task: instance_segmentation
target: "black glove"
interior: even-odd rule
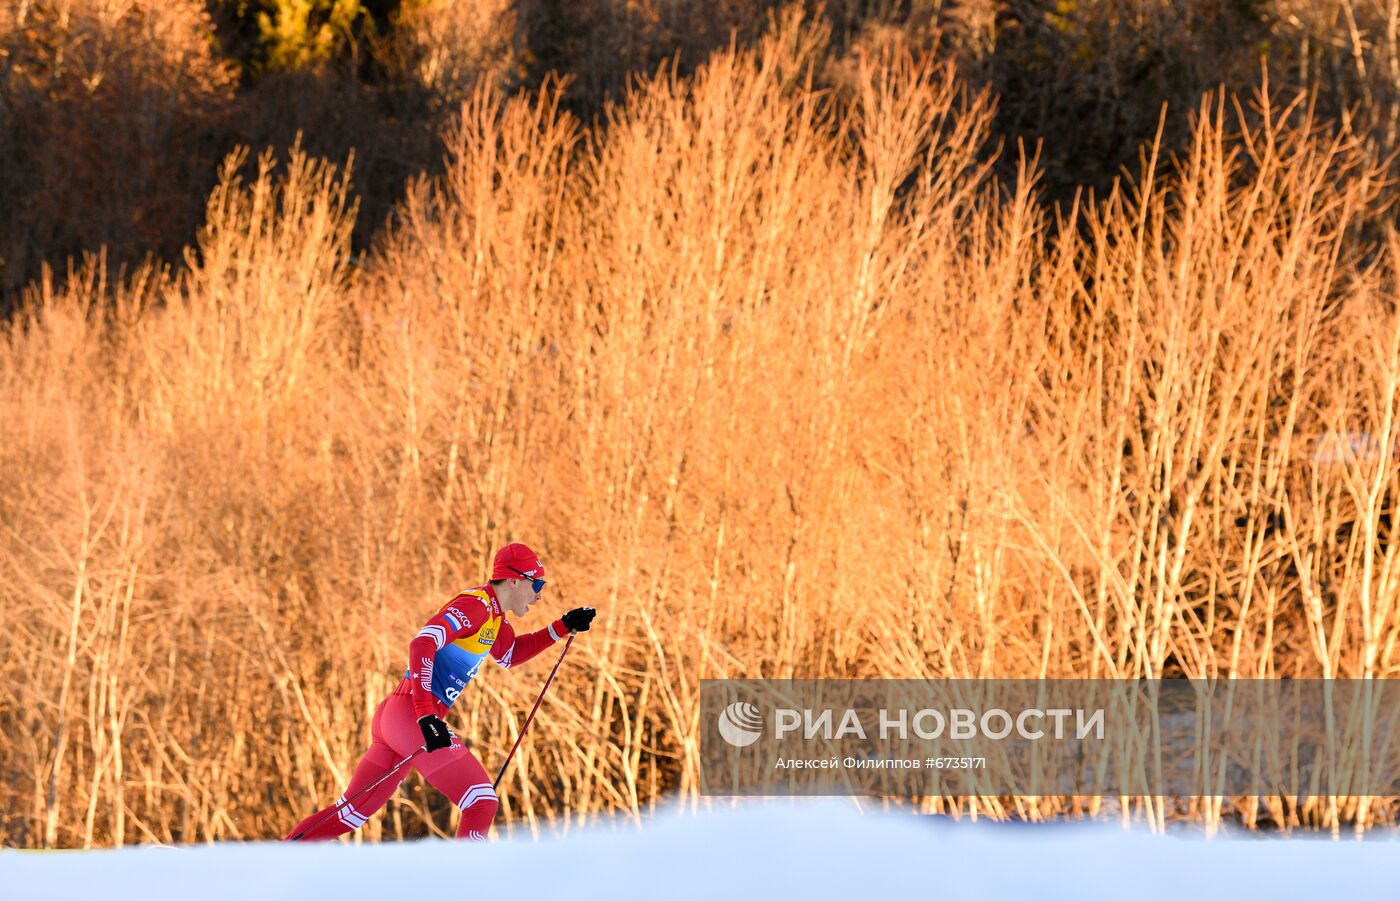
[[[419,719],[418,723],[424,737],[426,750],[430,753],[436,750],[447,748],[451,745],[451,734],[443,721],[436,716],[430,714]]]
[[[565,613],[561,619],[565,627],[572,632],[579,632],[588,631],[597,611],[588,606],[571,610]]]

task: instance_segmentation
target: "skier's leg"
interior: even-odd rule
[[[337,805],[313,813],[295,826],[288,836],[296,836],[312,824],[317,824],[303,836],[302,840],[324,840],[348,833],[359,827],[372,815],[384,806],[408,773],[408,768],[403,769],[360,797],[355,797],[367,786],[379,779],[399,764],[403,758],[385,740],[381,731],[381,719],[387,702],[383,702],[376,711],[372,725],[372,744],[357,766],[345,791],[338,800],[339,809],[333,814],[328,813]],[[355,798],[353,804],[342,803],[348,798]]]
[[[419,755],[414,761],[415,767],[427,781],[453,801],[463,811],[457,834],[460,838],[485,839],[498,806],[497,797],[485,770],[469,749],[454,735],[450,747]],[[384,739],[401,756],[407,756],[422,745],[423,737],[412,708],[412,700],[405,683],[401,690],[386,700],[383,708],[381,726]]]
[[[450,747],[416,759],[417,768],[427,781],[453,801],[462,811],[456,836],[462,838],[485,841],[498,807],[498,799],[486,771],[470,750],[460,744],[455,738]]]

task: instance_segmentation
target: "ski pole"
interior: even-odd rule
[[[546,681],[528,717],[498,774],[492,786],[493,792],[499,784],[515,752],[519,746],[535,715],[563,660],[577,633],[571,633],[568,638],[554,667]]]
[[[290,838],[289,841],[297,841],[326,820],[331,814],[336,813],[343,807],[348,806],[395,774],[406,764],[425,751],[426,747],[421,747],[402,760],[382,776],[359,791],[354,795],[339,802],[310,825]]]

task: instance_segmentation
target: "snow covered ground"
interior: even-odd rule
[[[1089,899],[1385,898],[1400,895],[1400,841],[1378,832],[1362,842],[1311,837],[1203,839],[1193,834],[1153,835],[1109,825],[1009,825],[862,813],[848,800],[760,805],[661,816],[639,828],[604,827],[533,841],[526,838],[479,845],[440,841],[357,846],[262,843],[84,852],[0,852],[0,897],[13,901],[99,897],[105,901],[204,901],[208,899],[451,899],[788,898]]]

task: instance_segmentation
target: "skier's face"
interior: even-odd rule
[[[523,616],[527,614],[531,606],[539,600],[539,596],[533,589],[531,579],[512,579],[506,581],[507,597],[503,599],[503,606],[510,612],[518,616]]]

